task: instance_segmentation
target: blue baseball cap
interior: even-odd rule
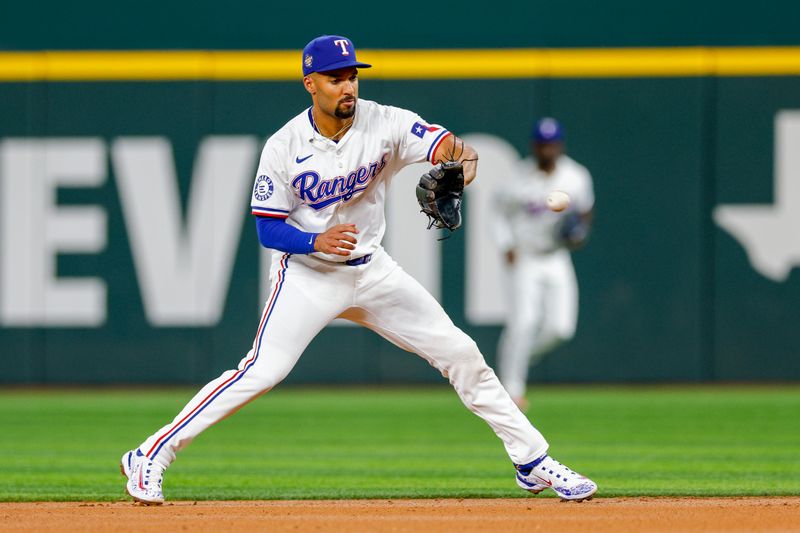
[[[559,141],[563,140],[564,134],[563,129],[559,122],[553,118],[546,117],[537,121],[534,125],[531,135],[532,140],[538,143],[545,143]]]
[[[371,65],[357,61],[355,48],[350,40],[343,36],[327,35],[322,35],[309,42],[304,48],[302,61],[303,75],[306,76],[314,72],[325,72],[347,67],[370,68]]]

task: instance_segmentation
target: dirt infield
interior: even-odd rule
[[[452,532],[463,533],[559,531],[626,532],[723,532],[746,531],[773,532],[800,531],[800,497],[777,497],[773,498],[600,498],[581,503],[564,503],[552,498],[464,500],[448,499],[422,500],[267,501],[247,502],[173,502],[160,507],[145,507],[126,502],[106,503],[0,503],[0,530],[55,531],[71,530],[92,531],[196,531],[345,532]]]

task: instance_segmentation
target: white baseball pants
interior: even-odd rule
[[[578,292],[576,276],[569,252],[564,249],[545,255],[520,255],[511,267],[511,303],[505,327],[500,339],[498,353],[498,371],[502,383],[513,398],[524,398],[528,369],[559,344],[573,337],[576,329],[578,313]]]
[[[547,452],[547,442],[515,405],[472,339],[455,326],[437,301],[380,247],[369,263],[356,266],[327,262],[305,255],[274,254],[270,278],[272,289],[261,317],[253,347],[234,370],[227,371],[201,389],[173,420],[144,441],[139,450],[165,469],[175,458],[176,452],[189,444],[201,432],[274,387],[288,375],[311,340],[333,319],[342,317],[366,326],[400,347],[423,357],[449,379],[465,406],[488,423],[502,441],[511,460],[519,465],[527,463]]]

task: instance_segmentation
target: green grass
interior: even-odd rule
[[[525,497],[513,481],[513,471],[499,440],[482,421],[464,409],[451,389],[444,387],[422,388],[279,388],[208,431],[182,452],[165,477],[165,493],[169,499],[249,499],[445,497]],[[655,495],[800,495],[800,386],[726,387],[538,387],[532,391],[530,417],[551,443],[551,455],[597,480],[601,496]],[[187,389],[145,389],[141,390],[32,391],[0,390],[0,501],[69,500],[116,500],[122,497],[123,479],[117,471],[119,456],[172,418],[195,391]]]

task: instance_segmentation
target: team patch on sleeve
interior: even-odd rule
[[[270,198],[274,191],[274,186],[270,177],[266,175],[261,175],[257,177],[253,193],[256,200],[264,201]]]
[[[415,135],[421,139],[423,139],[426,133],[430,132],[434,132],[440,129],[440,127],[430,126],[420,121],[414,123],[411,129],[411,133]]]
[[[274,184],[271,178],[266,175],[259,175],[256,179],[253,192],[253,197],[256,202],[263,202],[272,197],[275,190]],[[273,218],[280,218],[284,219],[288,217],[289,211],[284,209],[270,208],[259,205],[251,205],[251,213],[254,215]]]

